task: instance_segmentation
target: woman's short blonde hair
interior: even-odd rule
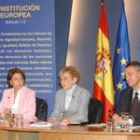
[[[77,78],[77,84],[80,80],[80,74],[77,68],[73,66],[65,66],[65,67],[61,69],[59,73],[59,77],[64,73],[68,72],[71,76],[73,78]]]

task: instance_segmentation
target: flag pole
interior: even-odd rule
[[[106,0],[101,0],[101,4],[104,5],[104,1]]]

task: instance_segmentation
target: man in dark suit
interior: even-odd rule
[[[115,110],[115,115],[114,113],[113,118],[116,123],[121,121],[121,116],[120,118],[121,113],[125,112],[131,115],[133,115],[134,119],[134,125],[140,125],[140,62],[136,61],[132,61],[126,65],[125,71],[125,75],[126,81],[129,87],[123,90],[120,95],[119,104],[117,108]]]

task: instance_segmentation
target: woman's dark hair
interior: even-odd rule
[[[12,88],[13,87],[10,83],[11,80],[13,75],[16,73],[20,73],[22,76],[24,80],[24,85],[25,83],[26,77],[24,72],[19,68],[15,67],[15,68],[10,69],[7,75],[7,83],[9,88]]]

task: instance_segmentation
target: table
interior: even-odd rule
[[[113,130],[109,131],[105,129],[100,129],[84,126],[60,126],[53,128],[32,128],[28,126],[25,126],[21,128],[11,127],[0,126],[0,140],[140,140],[140,130],[136,130],[132,132],[123,131],[119,131]]]

